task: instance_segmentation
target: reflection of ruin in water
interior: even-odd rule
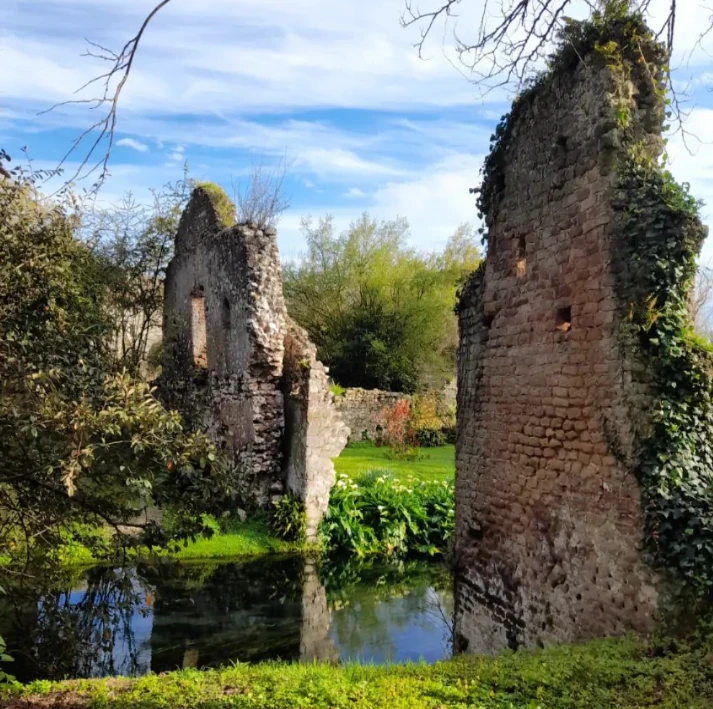
[[[272,659],[339,662],[354,659],[375,662],[418,660],[434,661],[449,656],[450,614],[452,610],[449,575],[444,567],[425,564],[407,564],[405,568],[389,567],[358,568],[348,564],[326,570],[299,556],[237,564],[194,564],[118,569],[95,567],[47,586],[12,585],[8,596],[0,601],[0,631],[16,659],[13,670],[20,680],[118,675],[132,676],[181,668],[215,666],[232,661],[258,661]]]

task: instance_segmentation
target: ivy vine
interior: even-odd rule
[[[627,315],[621,331],[633,334],[650,373],[653,410],[651,429],[637,441],[636,474],[641,491],[646,540],[653,566],[668,573],[682,593],[713,588],[713,345],[693,332],[687,306],[696,271],[696,258],[707,232],[698,215],[699,205],[689,192],[688,185],[678,185],[669,171],[644,145],[646,134],[633,122],[627,98],[612,98],[612,117],[624,149],[619,153],[617,219],[617,289],[621,311]],[[497,216],[505,185],[509,149],[515,127],[522,123],[537,95],[548,90],[550,83],[593,55],[617,77],[641,87],[647,81],[655,102],[662,108],[665,102],[663,79],[667,70],[665,49],[656,41],[640,14],[631,12],[627,0],[610,0],[586,22],[569,21],[561,32],[547,70],[514,100],[511,112],[503,117],[491,138],[491,150],[484,163],[477,205],[483,223],[483,242]]]
[[[619,278],[619,291],[654,379],[655,403],[653,431],[641,444],[637,475],[642,491],[647,541],[656,564],[684,583],[686,590],[699,590],[713,585],[713,376],[713,346],[693,333],[686,305],[696,272],[695,260],[707,231],[699,219],[697,201],[689,194],[687,185],[678,185],[670,173],[632,148],[620,167],[620,185],[623,198],[619,205],[620,257],[627,266],[628,278]]]

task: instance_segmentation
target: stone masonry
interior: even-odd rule
[[[634,130],[654,154],[659,149],[660,108],[645,81],[620,83],[609,69],[590,56],[573,72],[551,78],[518,115],[506,152],[497,212],[490,215],[487,259],[465,286],[459,305],[458,404],[456,471],[456,646],[470,652],[493,652],[507,646],[538,645],[647,629],[658,606],[657,584],[641,555],[642,530],[639,487],[633,473],[636,435],[648,428],[650,405],[646,375],[626,326],[626,314],[614,295],[618,272],[613,204],[616,197],[616,168],[621,150],[613,115],[618,101],[629,107]]]
[[[397,402],[403,400],[412,401],[411,395],[375,389],[370,391],[362,388],[348,388],[343,394],[335,398],[335,406],[351,430],[349,442],[357,442],[363,440],[364,434],[371,441],[378,439],[379,416],[385,406],[392,406]],[[444,385],[442,389],[430,392],[436,394],[437,402],[437,412],[439,416],[447,416],[456,401],[456,379]]]
[[[326,506],[335,471],[329,458],[339,454],[349,434],[335,412],[326,382],[326,374],[306,339],[299,337],[300,347],[294,347],[295,328],[288,320],[283,294],[275,230],[245,223],[226,227],[220,220],[211,194],[200,187],[194,191],[179,224],[174,257],[169,266],[165,282],[163,391],[169,403],[182,411],[190,425],[206,431],[233,459],[240,498],[247,505],[265,506],[289,488],[306,501],[311,533],[315,533],[317,522]],[[299,408],[306,422],[329,421],[333,426],[320,429],[320,441],[313,434],[315,424],[292,426],[285,432],[286,393],[291,404]],[[305,371],[313,375],[293,387],[292,374],[286,379],[283,372],[299,371],[304,359]],[[300,362],[291,361],[292,356],[300,357]]]
[[[378,418],[381,411],[387,406],[392,406],[397,402],[405,399],[410,400],[409,396],[402,393],[385,391],[376,389],[368,390],[361,388],[348,388],[343,394],[335,399],[335,404],[340,414],[350,428],[350,442],[357,442],[363,440],[364,436],[373,441],[378,438]]]
[[[283,377],[283,392],[285,404],[287,489],[305,502],[307,535],[308,539],[316,539],[319,522],[327,507],[330,490],[335,481],[335,472],[331,459],[339,455],[348,440],[349,430],[333,405],[326,368],[316,359],[316,348],[308,339],[306,331],[290,320],[285,341],[285,363]]]

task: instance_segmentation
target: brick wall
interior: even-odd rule
[[[519,115],[506,151],[502,192],[489,229],[487,259],[464,289],[459,307],[458,414],[456,469],[456,637],[460,649],[491,652],[507,646],[544,644],[648,628],[657,603],[657,590],[641,555],[642,531],[638,484],[632,474],[635,432],[647,429],[649,404],[646,376],[614,293],[619,267],[614,258],[616,233],[611,205],[616,191],[616,164],[620,149],[613,114],[616,100],[630,105],[635,129],[656,149],[659,105],[643,85],[623,84],[591,57],[573,73],[552,79]]]

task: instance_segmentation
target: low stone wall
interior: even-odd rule
[[[348,442],[356,442],[364,439],[364,432],[371,441],[377,436],[378,415],[385,406],[390,406],[403,399],[410,400],[410,396],[399,392],[391,392],[380,390],[368,390],[360,388],[350,388],[342,395],[335,398],[335,405],[342,418],[351,431]]]
[[[370,440],[374,440],[377,435],[378,417],[384,407],[391,406],[397,402],[403,400],[412,401],[412,396],[399,392],[393,392],[375,389],[371,390],[360,388],[349,388],[341,395],[335,398],[335,405],[342,418],[351,431],[349,439],[350,444],[364,439],[364,431]],[[443,387],[440,391],[436,391],[437,412],[440,417],[447,417],[455,406],[457,385],[454,379]]]

